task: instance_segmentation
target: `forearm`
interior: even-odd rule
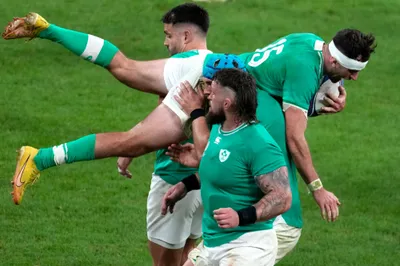
[[[195,119],[192,123],[193,140],[194,142],[196,152],[199,162],[201,158],[209,139],[210,133],[209,127],[208,127],[205,116],[203,116]]]
[[[267,174],[260,175],[255,177],[256,184],[265,195],[255,204],[251,206],[238,211],[239,221],[239,225],[243,225],[250,224],[255,222],[268,220],[278,215],[283,213],[289,209],[291,205],[292,194],[291,193],[287,169],[284,165],[274,171]]]
[[[273,218],[285,212],[290,208],[291,204],[291,198],[292,198],[290,189],[282,189],[284,188],[278,190],[270,192],[266,195],[257,203],[253,205],[256,209],[257,221],[265,221]]]
[[[288,147],[291,155],[302,178],[306,184],[308,184],[315,180],[320,179],[315,169],[313,164],[310,150],[306,140],[303,134],[292,135],[294,136],[288,136],[287,141]]]

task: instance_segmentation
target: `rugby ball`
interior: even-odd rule
[[[329,76],[324,76],[323,78],[319,89],[315,94],[312,101],[311,101],[308,112],[308,116],[315,116],[319,115],[322,108],[322,107],[329,106],[329,104],[324,100],[327,93],[329,93],[337,97],[338,97],[340,93],[339,90],[339,86],[344,84],[344,80],[343,79],[338,82],[334,83],[327,77]]]

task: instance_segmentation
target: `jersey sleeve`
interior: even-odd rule
[[[283,98],[283,107],[284,111],[291,106],[294,106],[301,109],[307,114],[309,107],[314,95],[318,88],[319,82],[318,71],[315,65],[310,63],[309,64],[310,60],[300,58],[291,60],[286,65],[286,75],[283,87],[282,100]]]
[[[286,165],[283,154],[281,150],[275,142],[271,141],[269,142],[265,142],[260,145],[255,149],[253,149],[251,157],[250,166],[252,176],[258,176],[270,173],[276,170],[281,167]]]

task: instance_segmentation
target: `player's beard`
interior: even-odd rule
[[[207,124],[211,125],[218,124],[222,124],[226,119],[225,113],[223,111],[219,111],[221,112],[215,113],[209,112],[206,116],[206,118]]]

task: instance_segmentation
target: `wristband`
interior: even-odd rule
[[[183,179],[181,182],[184,184],[187,191],[188,192],[192,190],[196,190],[200,189],[200,184],[198,180],[196,175],[194,174],[191,175]]]
[[[307,186],[309,190],[309,191],[313,192],[322,188],[323,188],[323,187],[322,183],[320,179],[317,179],[313,181],[307,185]]]
[[[205,116],[205,110],[201,108],[199,108],[194,110],[190,113],[190,117],[192,120],[193,121],[198,118],[202,116]]]
[[[250,224],[254,224],[257,220],[257,216],[256,209],[254,206],[250,206],[248,207],[237,211],[239,218],[239,226],[249,225]]]

